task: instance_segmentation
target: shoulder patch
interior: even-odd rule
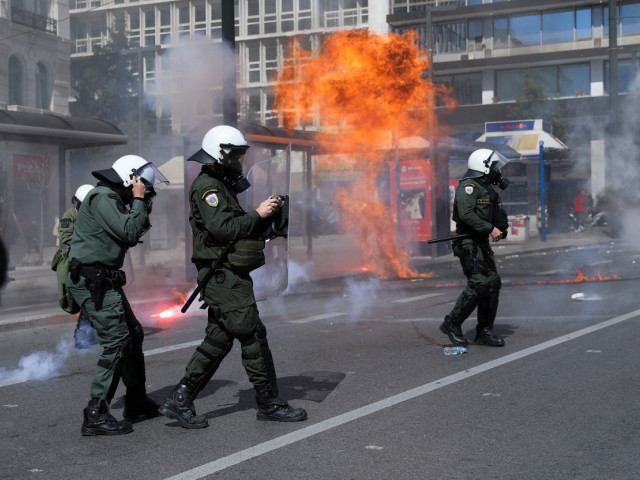
[[[467,195],[469,195],[473,194],[474,190],[474,185],[472,184],[467,184],[465,185],[464,186],[464,190]]]
[[[204,200],[209,206],[213,207],[217,207],[219,202],[219,200],[216,192],[210,192],[204,196]]]
[[[207,188],[201,196],[201,200],[205,200],[208,195],[212,193],[217,193],[219,189],[215,188]]]
[[[63,228],[68,228],[71,224],[71,220],[68,218],[62,218],[60,221],[60,227]]]

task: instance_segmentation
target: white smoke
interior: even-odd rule
[[[347,319],[350,321],[357,321],[361,319],[373,302],[377,295],[377,291],[380,287],[380,282],[376,277],[371,277],[365,280],[347,277],[346,282],[346,290],[341,297],[327,303],[326,308],[327,312],[340,311],[347,311],[348,315]]]
[[[25,381],[28,380],[45,380],[58,376],[61,368],[70,355],[75,351],[74,341],[66,339],[61,339],[57,346],[55,352],[40,351],[32,353],[21,358],[16,369],[12,370],[0,368],[0,381],[10,379]]]

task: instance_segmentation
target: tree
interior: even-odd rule
[[[72,85],[76,92],[75,101],[70,104],[71,113],[76,116],[95,118],[112,123],[129,136],[129,143],[125,146],[105,147],[91,150],[91,160],[84,158],[88,152],[79,151],[74,153],[72,158],[82,157],[83,163],[91,163],[102,166],[127,153],[136,153],[140,151],[142,139],[139,138],[140,121],[144,138],[149,138],[151,131],[150,122],[156,114],[147,108],[140,109],[142,72],[139,52],[131,49],[125,30],[124,12],[118,12],[115,17],[114,25],[109,30],[109,41],[104,45],[95,47],[93,55],[84,60],[79,60],[72,67]],[[139,118],[141,110],[143,119]]]
[[[525,87],[524,96],[516,98],[516,103],[511,106],[507,109],[507,114],[508,120],[533,119],[540,118],[551,123],[554,135],[562,140],[566,135],[566,127],[559,119],[558,115],[546,94],[543,82],[537,72],[528,72],[525,76]]]

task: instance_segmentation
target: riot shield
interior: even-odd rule
[[[257,160],[247,174],[247,178],[251,184],[250,188],[238,197],[246,212],[255,209],[260,203],[273,194],[280,195],[284,201],[283,207],[279,213],[273,217],[272,225],[268,233],[265,250],[264,251],[266,264],[250,273],[254,283],[254,292],[256,301],[264,300],[275,297],[285,291],[288,285],[288,220],[290,177],[290,146],[273,156],[263,160],[253,157]]]

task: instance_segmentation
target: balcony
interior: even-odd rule
[[[51,18],[30,12],[20,8],[12,7],[11,12],[11,18],[14,23],[39,30],[56,35],[57,35],[57,21]]]

